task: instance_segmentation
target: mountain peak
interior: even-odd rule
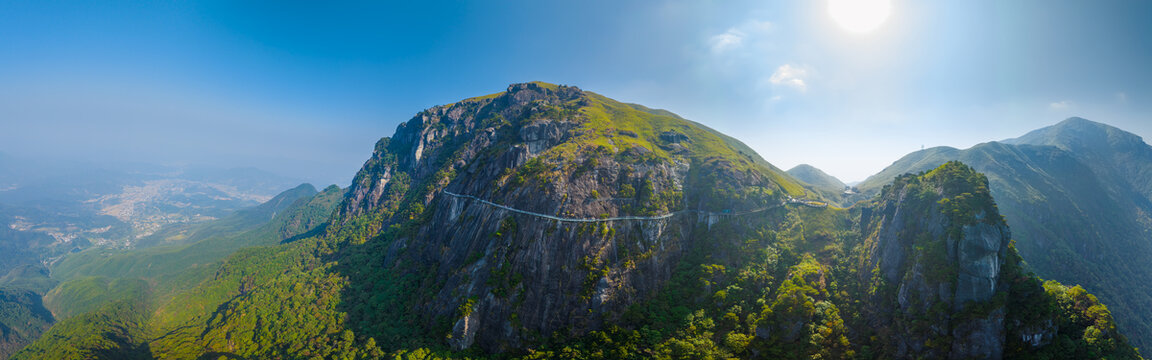
[[[318,192],[314,186],[308,183],[303,183],[295,187],[284,191],[275,196],[271,199],[253,208],[240,211],[255,214],[259,217],[273,218],[277,213],[282,212],[299,199],[306,199],[315,196]]]
[[[510,203],[526,199],[541,200],[540,191],[524,191],[520,186],[529,177],[521,175],[511,177],[507,173],[526,165],[544,182],[548,177],[586,173],[579,163],[587,160],[589,169],[609,163],[621,165],[629,176],[604,178],[616,181],[630,181],[639,176],[655,177],[657,173],[672,176],[668,183],[682,188],[681,170],[696,162],[737,174],[756,184],[796,195],[803,193],[801,188],[739,141],[665,111],[620,102],[576,87],[537,82],[510,84],[505,92],[486,95],[428,109],[400,125],[392,137],[383,139],[376,145],[376,153],[355,180],[350,193],[353,199],[342,208],[344,213],[354,216],[383,204],[388,200],[380,186],[386,186],[399,171],[415,178],[424,178],[439,172],[468,171],[474,181],[461,182],[448,189],[454,192],[508,197],[500,200]],[[622,209],[608,208],[609,202],[597,201],[586,209],[564,209],[582,216],[596,216],[603,213],[615,214]],[[571,180],[553,183],[557,201],[574,206],[563,198],[578,194],[568,194]],[[600,184],[595,176],[582,185],[590,193],[593,188],[619,184]],[[611,188],[596,188],[598,194],[607,194]],[[621,175],[619,170],[604,171]],[[530,206],[548,206],[546,202]],[[505,189],[492,188],[493,183]]]
[[[1147,147],[1140,136],[1103,123],[1093,121],[1078,117],[1072,117],[1053,125],[1032,131],[1018,138],[1003,140],[1004,144],[1011,144],[1049,145],[1072,151],[1098,151],[1102,149],[1130,149],[1143,146]]]
[[[793,171],[822,171],[815,167],[811,165],[807,164],[799,164],[788,170],[786,170],[790,172]]]
[[[1107,124],[1078,117],[1070,117],[1050,127],[1055,131],[1067,132],[1068,131],[1093,132],[1115,133],[1137,137],[1139,137],[1120,129]]]
[[[540,91],[544,90],[557,91],[564,89],[572,89],[577,91],[581,91],[577,86],[570,86],[560,85],[539,81],[532,81],[530,82],[510,84],[507,89],[507,92],[511,93],[526,90],[531,90]]]
[[[1070,117],[1064,120],[1057,124],[1057,126],[1064,124],[1073,124],[1096,125],[1105,125],[1105,124],[1089,120],[1079,117],[1073,116],[1075,117]]]
[[[786,199],[805,195],[802,187],[737,140],[666,112],[621,102],[574,87],[535,82],[510,85],[507,91],[425,110],[399,127],[394,135],[381,142],[355,178],[328,231],[330,235],[346,233],[350,244],[362,244],[380,235],[405,242],[404,263],[434,264],[443,268],[475,270],[439,272],[436,279],[445,284],[469,284],[468,288],[444,287],[431,294],[420,311],[429,315],[420,320],[430,326],[441,318],[456,318],[449,343],[459,350],[477,344],[490,352],[517,344],[521,332],[548,334],[563,328],[592,329],[606,313],[627,308],[634,300],[628,292],[618,292],[610,284],[672,272],[673,262],[645,259],[673,259],[693,243],[676,234],[687,234],[704,216],[763,212],[783,208]],[[660,239],[664,247],[626,250],[640,257],[586,249],[613,249],[615,239]],[[561,292],[524,291],[521,300],[505,301],[518,282],[526,289],[543,289],[552,284],[570,284]],[[614,223],[612,219],[647,222],[664,227],[656,234],[635,223]],[[590,266],[619,269],[618,273],[589,275],[580,270]],[[518,314],[521,325],[511,332],[500,331],[511,314]],[[536,273],[517,281],[488,274]],[[462,305],[473,306],[476,311],[460,316],[454,312]],[[536,246],[541,234],[550,234],[547,249]],[[415,271],[406,267],[394,267],[398,273]],[[586,224],[595,224],[596,234],[589,233]],[[567,314],[592,314],[587,317],[572,317]],[[485,255],[490,261],[474,262]]]
[[[790,175],[803,182],[832,191],[842,191],[846,186],[842,181],[835,177],[830,175],[815,167],[808,164],[800,164],[786,171]]]

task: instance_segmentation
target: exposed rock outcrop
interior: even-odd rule
[[[526,337],[566,330],[576,334],[599,328],[610,314],[618,314],[632,302],[656,291],[669,277],[695,226],[706,225],[695,213],[678,212],[687,208],[719,211],[749,209],[779,202],[783,193],[762,170],[751,170],[752,162],[744,158],[697,157],[690,148],[693,141],[682,129],[693,125],[679,118],[661,117],[673,130],[649,129],[647,134],[621,128],[628,123],[612,124],[617,118],[592,118],[596,112],[626,112],[640,116],[654,116],[571,87],[532,83],[511,85],[504,94],[428,109],[400,126],[393,137],[380,140],[373,155],[357,175],[337,218],[346,224],[360,218],[380,218],[382,224],[400,224],[421,217],[411,230],[395,240],[386,256],[390,262],[409,264],[395,271],[425,270],[439,290],[418,309],[430,328],[445,321],[452,323],[450,344],[457,349],[480,346],[492,352],[517,347]],[[559,217],[584,218],[680,214],[657,220],[632,220],[597,223],[569,223],[508,211],[466,198],[441,195],[440,190],[472,196],[523,211]],[[761,189],[743,200],[719,202],[699,190],[754,188]],[[400,209],[404,199],[415,196],[423,210]],[[693,136],[713,137],[715,144],[722,141],[710,132],[698,131]],[[458,308],[467,301],[474,301],[466,317]],[[671,142],[675,152],[659,148]]]
[[[960,359],[975,358],[1000,358],[1004,352],[1005,332],[1005,303],[992,299],[998,292],[1006,294],[1008,285],[1000,277],[1010,241],[1010,233],[987,192],[986,179],[957,162],[941,168],[920,178],[909,175],[900,178],[882,194],[874,211],[865,211],[865,226],[872,226],[873,246],[871,264],[884,276],[882,281],[897,288],[896,304],[875,313],[875,319],[898,332],[896,350],[898,356]],[[944,343],[938,339],[951,339]],[[950,171],[960,174],[944,174]]]
[[[678,118],[569,87],[531,83],[511,85],[506,92],[428,109],[398,128],[395,137],[382,139],[349,190],[330,230],[371,247],[370,258],[381,259],[371,271],[389,275],[358,283],[366,300],[381,293],[404,298],[401,318],[456,349],[478,348],[485,352],[525,351],[549,338],[577,338],[612,325],[635,326],[619,334],[641,331],[645,321],[684,316],[681,304],[716,308],[733,340],[730,349],[755,357],[807,353],[835,359],[862,349],[885,358],[997,358],[1046,346],[1060,329],[1042,324],[1063,315],[1049,306],[1047,312],[1010,311],[1007,292],[1026,283],[1025,306],[1054,301],[1037,280],[1023,275],[1006,226],[988,192],[987,178],[962,164],[950,163],[928,173],[901,176],[876,199],[847,210],[807,205],[805,190],[790,177],[743,150],[737,141]],[[669,298],[670,284],[692,290],[658,309],[637,310]],[[700,311],[701,327],[716,326]],[[728,291],[743,297],[726,305]]]

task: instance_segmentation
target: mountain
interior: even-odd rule
[[[849,186],[834,177],[825,173],[819,169],[807,164],[802,164],[796,166],[791,169],[787,170],[788,174],[803,182],[831,192],[841,192]]]
[[[149,302],[167,301],[179,289],[193,287],[188,281],[200,281],[211,273],[219,261],[242,248],[271,245],[317,230],[332,212],[343,193],[338,187],[332,186],[319,193],[310,184],[304,184],[280,194],[263,204],[239,211],[219,220],[190,225],[180,224],[157,233],[167,237],[152,247],[130,250],[95,248],[69,255],[53,266],[51,280],[46,272],[32,274],[33,267],[16,268],[24,273],[0,277],[0,329],[5,337],[0,339],[0,358],[5,358],[34,340],[57,320],[77,321],[72,317],[108,317],[100,310],[110,303],[120,316],[129,309],[136,310],[150,306]]]
[[[78,279],[76,289],[117,289],[126,295],[84,307],[91,310],[64,319],[13,358],[353,358],[595,358],[599,359],[746,358],[975,358],[1082,357],[1140,358],[1116,329],[1108,309],[1079,287],[1069,287],[1026,274],[989,190],[989,179],[960,163],[947,163],[927,173],[903,175],[870,199],[848,209],[832,207],[819,198],[805,198],[808,189],[734,139],[667,112],[619,102],[575,87],[538,83],[511,84],[506,91],[423,110],[380,141],[324,223],[291,241],[242,249],[174,284],[164,278]]]
[[[302,180],[283,176],[256,168],[250,167],[219,169],[208,167],[194,167],[182,170],[178,173],[180,178],[199,182],[208,183],[230,188],[237,193],[252,194],[260,196],[272,196],[303,182]]]
[[[1149,187],[1152,171],[1152,149],[1137,136],[1107,125],[1072,117],[1053,126],[1037,130],[1016,139],[980,144],[964,150],[942,147],[911,153],[858,186],[865,196],[872,194],[898,174],[923,171],[953,160],[961,161],[988,175],[991,190],[1014,233],[1017,246],[1029,269],[1042,276],[1063,282],[1080,284],[1098,295],[1117,316],[1119,327],[1139,346],[1152,343],[1152,269],[1148,262],[1152,257],[1152,202],[1152,193]]]
[[[1113,179],[1125,188],[1136,192],[1144,198],[1152,200],[1152,147],[1145,143],[1141,137],[1114,127],[1080,118],[1073,117],[1050,127],[1036,130],[1016,139],[1005,140],[1004,143],[1013,144],[1048,145],[1070,152],[1101,176]]]
[[[393,252],[388,247],[403,247],[405,252],[379,265],[389,271],[355,274],[370,282],[382,276],[414,276],[427,267],[441,269],[415,286],[431,291],[406,300],[421,304],[413,321],[425,329],[436,329],[446,322],[454,349],[470,348],[474,344],[490,352],[519,347],[534,333],[550,334],[566,328],[579,332],[597,328],[633,303],[635,295],[657,291],[691,244],[689,235],[702,217],[718,221],[720,214],[761,210],[777,205],[787,196],[801,196],[802,188],[783,172],[730,145],[734,141],[680,118],[621,103],[577,88],[533,83],[512,85],[505,94],[429,109],[398,128],[394,136],[380,141],[374,155],[356,177],[334,223],[342,226],[379,223],[400,228],[368,247],[382,247],[371,252]],[[549,221],[531,214],[578,219],[653,217],[649,221],[593,222]],[[370,323],[391,323],[397,320],[356,308],[352,315]],[[353,288],[354,303],[372,304],[371,293]],[[513,217],[492,203],[525,212]],[[352,243],[363,241],[358,233],[350,233]],[[367,327],[359,330],[385,332],[389,329]],[[474,296],[470,309],[458,310]],[[507,332],[510,317],[518,320]]]
[[[871,266],[871,288],[858,297],[865,298],[865,309],[881,321],[868,321],[866,327],[875,327],[878,334],[897,334],[881,348],[881,358],[1139,358],[1137,354],[1118,333],[1111,317],[1088,315],[1108,310],[1078,286],[1069,288],[1054,281],[1045,282],[1024,270],[1009,229],[989,191],[989,179],[960,162],[952,161],[926,172],[900,175],[882,188],[878,198],[859,205],[859,222],[868,254],[860,273],[865,275]],[[1093,339],[1096,333],[1113,339]]]

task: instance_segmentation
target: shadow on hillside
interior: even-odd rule
[[[315,227],[308,231],[288,238],[286,238],[280,241],[280,244],[286,244],[294,242],[300,240],[318,236],[323,235],[327,228],[326,224]]]
[[[235,354],[230,353],[214,352],[210,352],[204,354],[197,358],[197,360],[211,360],[230,359],[247,360],[243,357]]]
[[[93,359],[97,359],[120,360],[124,359],[137,360],[150,360],[154,359],[151,349],[148,343],[144,343],[134,344],[130,341],[110,332],[105,332],[104,337],[113,341],[117,345],[106,349],[92,349]]]

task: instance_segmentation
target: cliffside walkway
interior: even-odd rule
[[[801,205],[816,208],[824,208],[828,206],[828,204],[823,202],[802,199],[798,199],[790,198],[786,203]]]
[[[698,210],[682,210],[654,216],[626,216],[599,218],[577,218],[561,217],[529,211],[518,209],[504,205],[499,204],[470,195],[458,194],[444,190],[441,192],[452,197],[474,200],[486,205],[502,209],[521,214],[564,222],[570,222],[589,223],[615,221],[638,220],[660,220],[669,218],[684,213],[697,213],[712,216],[738,216],[761,212],[779,207],[785,206],[788,202],[786,201],[776,205],[740,212],[714,212]]]

